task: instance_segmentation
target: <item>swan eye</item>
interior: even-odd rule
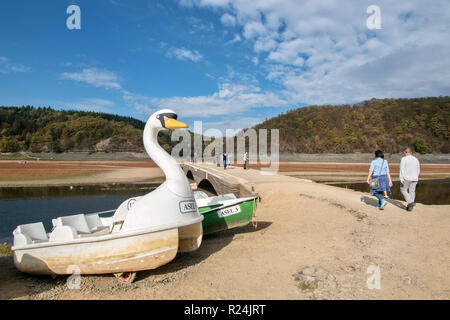
[[[174,119],[177,120],[177,115],[174,113],[168,113],[163,115],[165,116],[165,117],[170,119]]]
[[[162,114],[157,114],[156,117],[161,123],[161,126],[164,128],[166,128],[166,122],[165,124],[166,119],[172,119],[177,120],[177,114],[173,113],[160,113]]]

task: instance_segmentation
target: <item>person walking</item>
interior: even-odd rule
[[[217,167],[220,167],[220,155],[218,154],[216,154],[216,161]]]
[[[223,153],[223,157],[224,169],[225,170],[227,166],[227,154],[225,153]]]
[[[248,169],[247,168],[248,158],[248,152],[245,152],[243,156],[244,170]]]
[[[384,198],[384,191],[391,193],[391,189],[390,189],[393,185],[390,173],[388,162],[384,158],[384,153],[380,150],[375,150],[375,159],[371,163],[368,176],[367,178],[367,182],[370,186],[370,193],[375,196],[378,200],[378,204],[377,208],[381,210],[386,206],[387,202]]]
[[[405,200],[407,203],[406,211],[411,211],[415,205],[415,191],[419,176],[420,172],[420,163],[418,159],[412,155],[412,149],[408,146],[404,151],[404,158],[403,156],[400,163],[400,167],[399,178],[401,183],[400,190],[403,195]]]

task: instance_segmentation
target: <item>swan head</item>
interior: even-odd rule
[[[177,120],[177,113],[170,109],[164,109],[156,112],[151,115],[147,122],[151,127],[159,130],[168,129],[174,130],[175,129],[188,128],[188,125],[184,123]]]

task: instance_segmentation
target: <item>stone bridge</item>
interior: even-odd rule
[[[195,182],[198,188],[204,189],[216,195],[223,194],[232,193],[239,197],[244,197],[253,195],[254,193],[246,188],[237,178],[214,168],[214,166],[202,164],[184,163],[180,163],[181,167],[186,175],[191,181]]]

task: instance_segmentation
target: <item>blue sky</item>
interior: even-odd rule
[[[58,109],[75,109],[115,113],[145,120],[152,113],[161,108],[173,108],[191,127],[195,120],[203,120],[203,129],[214,128],[221,130],[248,127],[289,109],[311,104],[330,104],[351,103],[374,97],[412,97],[450,94],[450,49],[448,33],[450,29],[450,6],[447,0],[426,1],[306,1],[292,0],[280,1],[202,0],[132,1],[116,0],[39,1],[1,0],[0,8],[0,105],[18,105],[51,106]],[[74,4],[81,8],[81,30],[70,30],[66,27],[67,7]],[[381,13],[381,29],[369,30],[366,24],[368,18],[367,7],[372,4],[378,5]]]

